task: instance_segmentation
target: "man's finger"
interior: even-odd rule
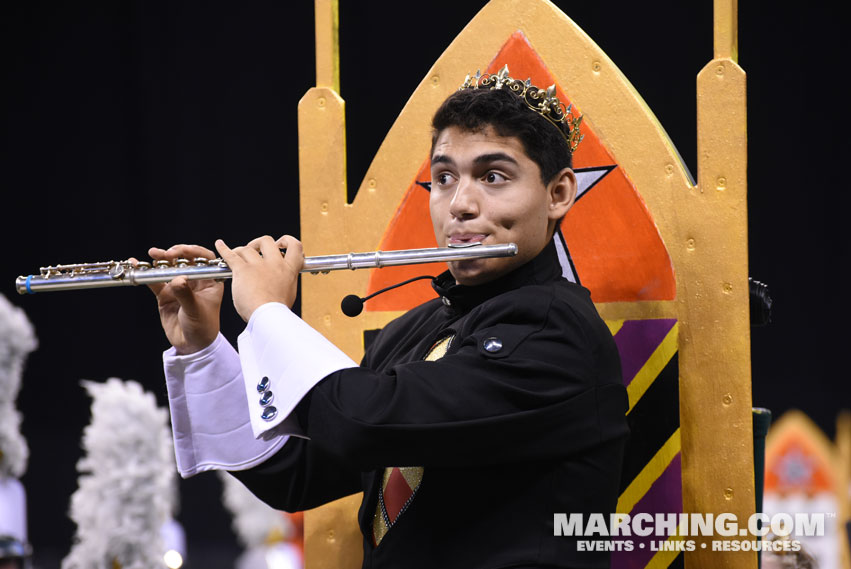
[[[158,297],[167,284],[164,283],[150,283],[145,285],[152,291],[154,295]]]
[[[197,318],[199,313],[197,300],[186,276],[177,276],[169,283],[172,292],[186,315],[191,318]]]
[[[215,242],[215,247],[221,257],[232,270],[237,265],[245,262],[242,258],[225,244],[225,242],[221,239],[217,239]]]
[[[160,260],[165,259],[166,255],[166,250],[159,248],[155,247],[151,247],[148,251],[148,255],[155,260]]]
[[[303,256],[303,247],[301,241],[290,235],[282,235],[274,244],[280,249],[286,249],[288,255],[291,251],[296,256]]]
[[[202,257],[212,259],[216,257],[215,253],[208,248],[197,245],[178,244],[172,246],[167,249],[163,249],[155,247],[150,248],[148,252],[152,259],[157,260],[164,260],[173,261],[179,258],[186,258],[191,260],[195,258]]]
[[[255,250],[259,252],[261,251],[261,245],[263,241],[267,239],[271,239],[271,237],[264,235],[251,240],[246,246]]]
[[[267,255],[269,250],[268,248],[264,246],[264,243],[270,242],[274,245],[274,242],[270,236],[264,235],[265,236],[258,237],[252,240],[243,247],[239,248],[239,253],[245,260],[250,262],[259,260]]]
[[[281,253],[275,241],[269,236],[264,236],[255,240],[259,242],[259,249],[264,258],[277,262],[280,259],[282,259]]]
[[[286,251],[285,260],[294,270],[299,271],[301,270],[304,264],[304,257],[302,243],[297,239],[290,235],[284,235],[275,242],[275,246]]]

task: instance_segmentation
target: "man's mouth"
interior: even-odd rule
[[[481,242],[488,236],[480,233],[457,233],[449,236],[448,244],[454,245],[477,243]]]

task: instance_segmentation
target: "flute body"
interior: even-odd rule
[[[232,272],[223,260],[198,258],[193,260],[179,259],[173,264],[163,260],[153,264],[142,262],[134,265],[128,261],[111,261],[96,263],[42,267],[38,275],[19,276],[16,280],[16,288],[19,294],[32,294],[38,292],[144,285],[169,281],[178,276],[185,276],[189,279],[227,279],[232,277]],[[517,246],[513,243],[494,245],[473,244],[457,247],[434,248],[356,253],[306,257],[302,273],[327,273],[333,270],[375,268],[436,262],[470,260],[480,258],[509,257],[517,254]]]

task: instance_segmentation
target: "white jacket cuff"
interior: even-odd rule
[[[339,370],[359,366],[352,359],[281,303],[266,303],[254,311],[245,330],[237,339],[244,383],[244,391],[248,404],[251,426],[255,437],[266,437],[270,430],[277,430],[284,424],[300,400],[322,379]]]
[[[244,470],[260,464],[282,448],[290,435],[299,431],[294,421],[281,421],[278,428],[259,439],[252,432],[238,354],[223,336],[219,335],[211,346],[193,354],[178,355],[172,347],[163,356],[178,470],[184,479],[207,470]]]

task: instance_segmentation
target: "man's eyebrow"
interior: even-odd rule
[[[474,160],[474,164],[485,164],[493,162],[502,161],[508,162],[514,164],[518,164],[517,160],[508,154],[500,152],[478,155]],[[440,154],[436,154],[431,159],[431,163],[436,164],[440,163],[454,165],[455,163],[453,159],[449,156]]]
[[[490,153],[477,156],[474,160],[474,164],[484,164],[493,162],[502,161],[509,162],[514,164],[518,164],[517,160],[511,156],[507,154],[499,152],[494,153]]]

